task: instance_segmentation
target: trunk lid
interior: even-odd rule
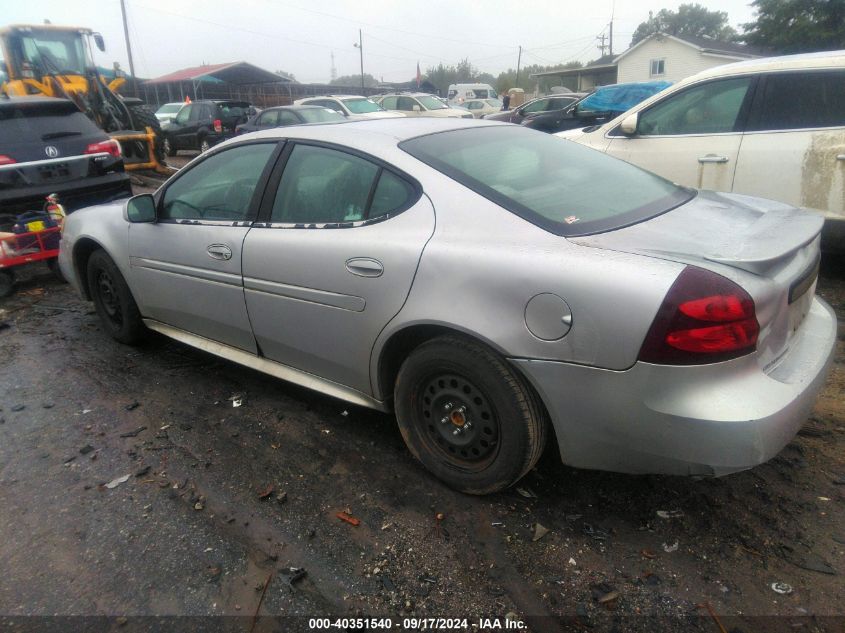
[[[710,269],[738,283],[753,297],[760,330],[757,347],[760,364],[768,371],[773,369],[789,348],[789,344],[808,311],[814,295],[820,255],[819,237],[824,221],[821,215],[777,202],[734,194],[700,192],[691,201],[669,212],[641,223],[610,232],[567,239],[580,245],[661,258]]]

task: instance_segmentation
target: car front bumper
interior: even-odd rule
[[[816,298],[789,348],[773,368],[761,369],[755,354],[720,363],[694,366],[663,366],[638,362],[626,371],[614,371],[556,362],[518,359],[511,360],[530,380],[544,402],[552,420],[563,462],[575,467],[631,473],[652,473],[700,476],[719,476],[753,467],[774,457],[796,434],[809,415],[833,361],[837,332],[837,318],[829,306],[821,299]]]

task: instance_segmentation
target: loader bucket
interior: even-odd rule
[[[109,135],[120,142],[126,171],[152,170],[162,174],[168,174],[172,171],[157,160],[155,150],[156,136],[152,128],[147,127],[145,132],[135,131],[116,131]]]

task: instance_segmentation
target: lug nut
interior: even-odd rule
[[[453,403],[449,402],[444,405],[444,410],[446,411],[450,411],[453,407],[454,406]]]
[[[456,427],[453,432],[453,435],[456,436],[460,435],[463,431],[462,427]]]
[[[449,418],[447,415],[440,420],[441,424],[445,424],[449,422]]]

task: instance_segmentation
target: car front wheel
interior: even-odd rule
[[[411,353],[400,368],[395,387],[395,409],[400,430],[410,451],[430,471],[449,486],[468,494],[486,494],[501,490],[515,483],[535,465],[544,448],[547,424],[543,408],[534,392],[503,358],[491,350],[473,341],[458,336],[442,336],[424,343]]]
[[[200,147],[199,148],[201,153],[203,153],[207,152],[210,148],[211,147],[209,143],[206,139],[202,139],[200,143]]]
[[[107,332],[119,342],[131,345],[140,342],[146,331],[138,307],[124,278],[111,258],[101,249],[91,255],[87,268],[87,281],[96,310]]]
[[[177,150],[168,137],[165,137],[163,143],[163,149],[167,156],[171,157],[177,155]]]

